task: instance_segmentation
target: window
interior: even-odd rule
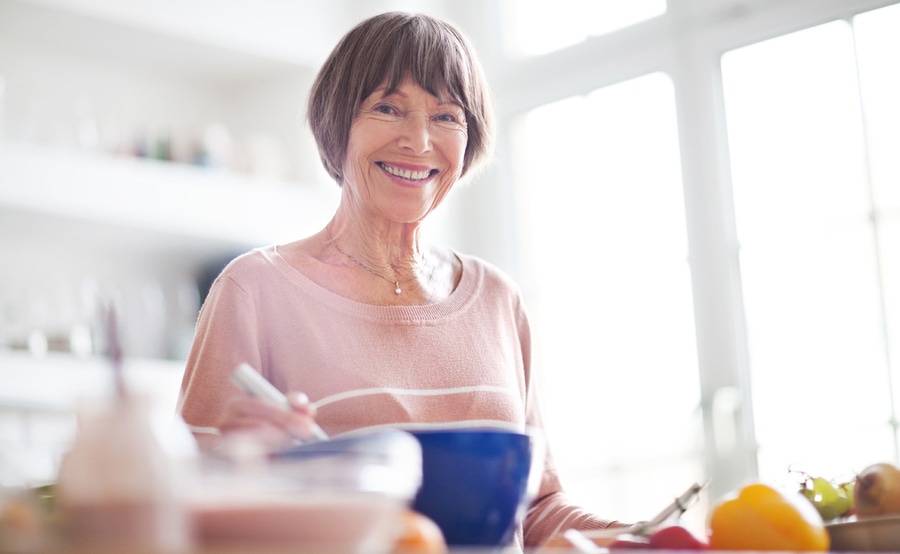
[[[619,26],[655,17],[660,21],[607,33],[602,40],[582,41],[616,18],[586,13],[614,3],[588,3],[550,13],[520,1],[513,28],[543,59],[508,59],[499,105],[504,106],[502,168],[494,196],[497,219],[506,220],[506,209],[517,213],[517,257],[497,249],[514,269],[530,308],[545,424],[563,480],[574,500],[597,513],[646,520],[693,479],[710,480],[707,501],[714,501],[752,479],[785,482],[788,465],[838,479],[881,459],[900,462],[897,411],[900,407],[900,197],[900,80],[895,57],[900,48],[900,4],[864,12],[871,4],[863,0],[772,2],[670,0]],[[702,530],[702,508],[689,512],[689,525]]]
[[[897,167],[884,148],[896,149],[898,94],[894,65],[887,58],[900,44],[887,35],[888,19],[863,17],[858,34],[861,53],[872,47],[858,68],[853,27],[843,19],[736,50],[723,56],[722,67],[749,347],[760,477],[782,479],[789,465],[822,475],[842,477],[878,460],[895,459],[892,396],[884,304],[887,271],[896,272],[896,259],[885,255],[892,240],[896,246],[896,218],[880,217],[891,203],[880,187],[897,174]],[[894,113],[893,130],[880,125],[871,128],[869,150],[863,109]],[[859,67],[872,85],[869,98],[860,95]],[[884,80],[893,81],[893,95],[881,86]]]
[[[503,5],[506,25],[505,42],[508,50],[521,55],[539,55],[579,43],[589,37],[604,34],[654,17],[666,12],[666,0],[630,0],[626,2],[604,2],[577,0],[558,0],[552,4],[539,0],[506,0]]]
[[[649,517],[695,480],[702,480],[702,428],[699,410],[699,385],[673,87],[667,75],[656,73],[546,105],[522,115],[513,134],[521,239],[526,291],[535,340],[534,364],[539,374],[545,424],[560,473],[574,501],[598,513],[634,520]]]
[[[896,404],[900,398],[900,376],[898,370],[900,359],[900,185],[900,158],[896,155],[900,148],[900,74],[897,70],[896,53],[900,51],[900,4],[861,14],[853,19],[858,59],[861,92],[867,135],[867,155],[873,200],[873,221],[881,272],[881,283],[884,302],[884,330],[887,337],[887,353],[892,364],[891,376],[896,419]],[[895,442],[894,460],[900,459]],[[895,440],[900,443],[900,435]]]

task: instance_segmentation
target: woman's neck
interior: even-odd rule
[[[325,228],[326,240],[339,254],[351,257],[354,261],[363,263],[373,269],[394,272],[399,277],[412,272],[423,265],[425,247],[421,239],[421,229],[420,222],[408,223],[396,223],[359,210],[342,203],[335,215]]]

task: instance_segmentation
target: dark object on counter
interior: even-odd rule
[[[204,264],[199,273],[196,280],[197,287],[200,297],[200,307],[204,303],[212,285],[225,267],[235,258],[240,255],[240,252],[235,252],[214,259]]]
[[[422,447],[422,486],[415,499],[413,509],[429,517],[438,524],[449,546],[506,546],[512,542],[530,500],[529,482],[536,484],[535,474],[542,469],[542,455],[534,436],[497,429],[453,429],[442,430],[412,431]],[[536,460],[536,467],[532,467],[532,459]]]

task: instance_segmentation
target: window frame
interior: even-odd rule
[[[485,45],[477,41],[496,98],[498,124],[496,162],[482,178],[495,184],[466,198],[475,216],[486,213],[501,228],[493,239],[481,235],[461,237],[477,252],[510,269],[519,280],[526,297],[535,284],[528,281],[510,244],[517,244],[515,184],[510,182],[513,156],[509,148],[512,121],[521,114],[542,105],[655,72],[667,73],[674,85],[700,378],[705,445],[704,465],[711,480],[709,495],[716,499],[757,475],[757,448],[753,426],[749,354],[744,308],[720,61],[728,51],[838,19],[849,19],[857,14],[893,4],[900,0],[668,0],[667,13],[549,54],[527,58],[510,58],[491,37],[502,14],[496,3],[491,13],[458,18]]]

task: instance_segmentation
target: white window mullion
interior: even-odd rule
[[[709,495],[715,499],[756,475],[755,441],[749,383],[747,345],[742,299],[738,247],[732,197],[720,64],[715,52],[696,48],[696,44],[685,41],[678,46],[679,57],[671,72],[675,85],[687,224],[702,394],[701,399],[706,440],[705,463],[711,481]]]
[[[864,160],[870,212],[870,226],[873,243],[879,295],[879,303],[887,369],[887,380],[893,393],[890,399],[890,421],[894,460],[900,460],[900,435],[898,427],[898,384],[896,352],[897,342],[891,329],[892,317],[900,319],[900,305],[892,303],[894,267],[896,256],[890,230],[900,218],[900,194],[895,192],[900,166],[894,153],[900,141],[900,132],[896,129],[900,121],[900,81],[895,70],[895,54],[900,44],[896,34],[900,24],[900,5],[859,15],[850,20],[853,44],[853,53],[857,70],[857,80],[865,156]]]

